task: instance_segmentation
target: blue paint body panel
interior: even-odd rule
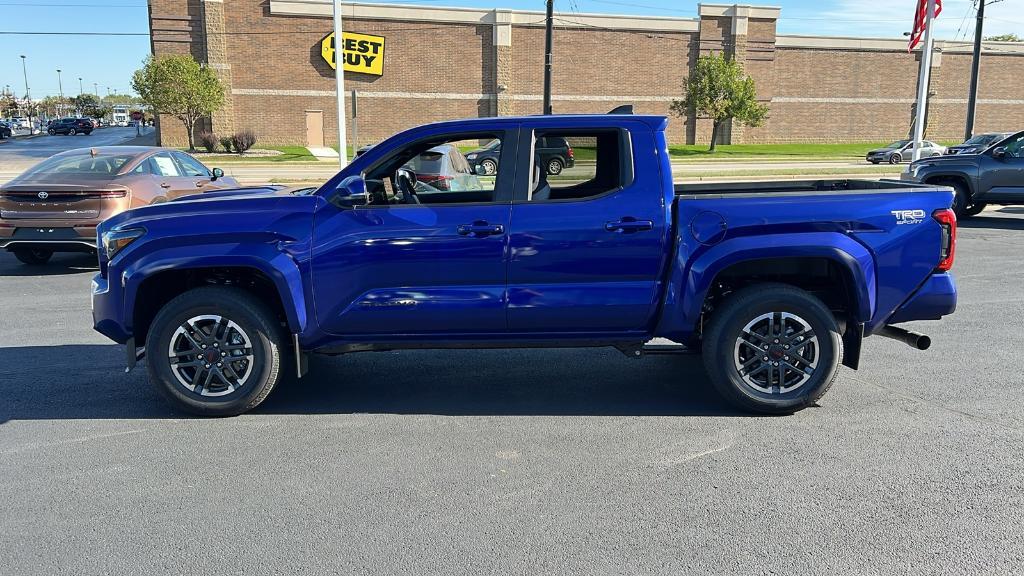
[[[119,343],[136,336],[132,320],[140,287],[157,273],[204,268],[251,267],[270,279],[280,299],[288,328],[306,350],[378,343],[560,345],[637,342],[660,336],[691,343],[699,330],[703,305],[719,274],[734,265],[768,259],[826,258],[843,274],[851,301],[850,315],[868,334],[889,323],[938,318],[955,310],[956,290],[950,274],[937,272],[941,229],[930,213],[950,206],[953,194],[944,187],[901,185],[840,189],[797,191],[750,190],[718,193],[674,187],[665,135],[667,119],[655,116],[583,115],[491,118],[432,124],[401,133],[370,149],[315,192],[295,194],[277,187],[251,188],[196,196],[125,212],[100,225],[99,234],[115,229],[144,229],[144,234],[102,265],[92,287],[95,328]],[[332,202],[341,181],[375,166],[398,148],[430,138],[490,131],[513,136],[502,145],[514,174],[502,180],[491,203],[341,207]],[[575,130],[601,128],[621,131],[632,157],[628,183],[583,201],[527,202],[529,163],[517,160],[516,151],[536,131],[552,128]],[[460,234],[460,226],[482,222],[501,228],[497,234]],[[623,221],[651,222],[643,231],[610,230],[608,224]],[[900,224],[893,211],[918,210],[929,216]]]

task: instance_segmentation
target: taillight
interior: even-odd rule
[[[955,257],[957,222],[955,212],[951,209],[940,209],[933,212],[933,217],[940,225],[941,231],[940,260],[937,266],[937,271],[947,271],[951,269],[953,265]]]
[[[574,158],[574,152],[572,148],[570,146],[568,149],[568,157],[570,158]]]

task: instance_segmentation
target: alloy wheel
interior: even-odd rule
[[[783,312],[769,312],[756,317],[745,326],[736,340],[734,348],[735,367],[746,384],[756,391],[766,394],[782,394],[794,391],[810,380],[818,365],[819,357],[818,337],[808,322],[795,314]]]
[[[252,341],[244,330],[234,322],[219,315],[201,315],[190,318],[181,324],[172,335],[168,349],[168,357],[171,370],[179,384],[197,395],[211,397],[229,395],[242,387],[253,373],[254,361]]]

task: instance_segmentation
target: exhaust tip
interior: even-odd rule
[[[931,345],[931,338],[926,335],[920,335],[917,339],[916,346],[918,349],[923,351],[929,349]]]

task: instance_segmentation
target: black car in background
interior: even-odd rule
[[[92,120],[88,118],[61,118],[50,123],[47,128],[47,132],[52,135],[57,134],[75,135],[79,133],[83,133],[89,135],[96,127]]]
[[[0,121],[0,139],[4,139],[12,137],[13,131],[12,127],[5,122]]]
[[[1004,139],[1013,134],[1009,132],[1001,132],[999,133],[985,133],[975,135],[963,143],[958,145],[947,148],[946,155],[971,154],[981,153],[994,144]]]
[[[953,207],[959,217],[963,218],[980,213],[988,204],[1003,205],[1024,205],[1024,131],[1011,135],[980,153],[952,155],[923,159],[912,163],[908,171],[903,174],[903,178],[924,183],[948,185],[956,191]]]
[[[538,138],[535,153],[540,154],[541,162],[546,168],[549,175],[556,175],[561,173],[564,168],[572,168],[575,164],[574,151],[564,137],[550,136]],[[501,140],[495,139],[485,145],[466,154],[466,159],[476,173],[487,175],[496,175],[501,148]]]

